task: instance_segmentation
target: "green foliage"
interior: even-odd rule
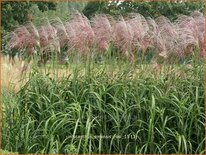
[[[27,16],[29,12],[29,8],[31,7],[31,3],[27,2],[2,2],[2,28],[6,30],[9,30],[20,24],[22,24],[28,20]]]
[[[205,117],[204,110],[204,76],[203,65],[194,58],[190,67],[185,64],[165,64],[159,72],[156,65],[156,69],[150,64],[130,64],[116,58],[115,52],[111,49],[111,54],[113,51],[114,57],[108,56],[111,62],[102,61],[97,63],[86,58],[86,61],[75,63],[69,60],[67,65],[70,67],[71,75],[63,78],[58,77],[58,72],[55,68],[57,64],[53,62],[53,70],[57,75],[52,77],[48,74],[44,74],[33,69],[26,84],[22,86],[18,93],[9,91],[4,89],[2,93],[3,107],[3,149],[14,152],[25,153],[57,154],[64,153],[86,154],[97,153],[113,154],[118,153],[125,154],[130,153],[137,154],[150,153],[163,154],[179,153],[188,154],[204,154],[205,139],[204,132]],[[198,9],[200,4],[190,6],[188,10],[184,10],[183,3],[178,3],[179,8],[175,6],[177,4],[155,2],[151,3],[138,3],[124,2],[118,5],[112,1],[108,7],[107,2],[90,2],[83,12],[89,17],[93,16],[95,12],[106,12],[114,15],[123,14],[136,11],[146,16],[156,17],[161,13],[170,18],[174,18],[182,11],[189,12],[191,8]],[[8,16],[9,21],[8,25],[4,24],[4,28],[8,30],[19,24],[23,23],[27,20],[25,16],[34,5],[26,2],[20,4],[14,3],[7,5],[4,1],[3,12],[3,21],[8,21],[4,16],[9,9],[11,17]],[[50,12],[42,3],[38,3],[43,5],[37,8],[43,11],[42,15],[53,15],[58,12]],[[24,13],[20,11],[19,16],[13,16],[16,12],[13,8],[18,9],[19,4],[23,9]],[[64,3],[60,4],[57,9],[64,8]],[[21,14],[24,19],[19,19]],[[173,13],[174,8],[178,9]],[[66,4],[65,8],[70,7]]]
[[[103,13],[103,10],[107,11],[105,9],[107,2],[100,2],[96,1],[94,2],[89,2],[85,7],[82,12],[83,12],[83,14],[89,18],[92,18],[90,17],[94,16],[94,14],[102,11]]]
[[[38,5],[33,5],[31,9],[33,13],[34,19],[33,17],[33,22],[36,26],[40,26],[44,25],[46,20],[44,19],[48,19],[50,21],[58,17],[59,18],[64,21],[64,20],[68,19],[70,13],[68,9],[67,2],[60,2],[62,3],[57,3],[56,5],[56,9],[54,10],[46,10],[42,12],[39,7]]]
[[[38,5],[39,10],[43,11],[42,12],[50,10],[56,10],[57,4],[58,3],[50,2],[36,2],[38,3],[34,3]]]
[[[46,10],[42,12],[40,9],[39,5],[36,5],[32,6],[31,10],[32,10],[34,17],[33,22],[36,26],[43,25],[44,22],[45,24],[45,18],[46,18],[50,21],[54,20],[55,18],[59,18],[63,21],[65,21],[69,19],[71,14],[72,14],[74,10],[77,10],[81,12],[84,7],[86,4],[86,2],[58,2],[57,4],[56,2],[56,6],[55,10]]]
[[[203,64],[190,69],[185,65],[163,66],[160,75],[156,74],[151,65],[145,65],[131,66],[131,64],[122,63],[121,66],[113,64],[107,65],[96,65],[92,62],[88,62],[83,69],[77,65],[70,77],[59,78],[56,76],[43,75],[40,71],[33,71],[30,76],[29,80],[21,89],[17,95],[4,91],[3,96],[4,109],[3,118],[3,148],[7,150],[16,151],[20,153],[40,153],[53,154],[72,153],[85,154],[96,153],[109,154],[120,153],[147,154],[151,153],[164,154],[180,153],[187,154],[195,154],[204,153],[204,122],[205,117],[204,110],[204,77]]]
[[[39,8],[41,11],[45,11],[49,9],[55,10],[56,8],[56,3],[54,2],[30,2],[26,1],[28,2],[2,2],[2,27],[5,31],[9,31],[13,29],[15,27],[19,25],[23,24],[29,20],[31,20],[32,12],[31,7],[36,4]]]
[[[0,148],[0,154],[19,154],[16,152],[10,152],[5,150],[1,150]]]
[[[82,11],[85,6],[86,6],[87,2],[77,2],[79,1],[74,2],[70,1],[71,2],[67,2],[68,8],[70,11],[71,12],[75,10]]]
[[[146,17],[152,17],[154,18],[159,16],[162,15],[171,19],[175,19],[179,14],[184,14],[188,15],[190,13],[195,10],[198,10],[202,12],[204,11],[204,1],[192,2],[142,2],[129,1],[119,2],[113,1],[111,2],[89,2],[83,11],[83,12],[87,17],[91,17],[92,16],[96,13],[106,13],[114,15],[125,15],[128,13],[139,13]]]

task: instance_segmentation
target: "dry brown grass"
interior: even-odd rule
[[[20,60],[16,59],[15,60],[15,64],[13,65],[9,62],[8,58],[4,57],[1,57],[1,70],[2,74],[1,80],[2,88],[6,88],[6,89],[18,91],[28,79],[29,78],[29,74],[31,70],[31,66],[32,62],[28,66],[26,71],[22,74],[22,70],[24,62]],[[168,70],[166,66],[161,66],[157,64],[151,64],[146,67],[144,65],[144,69],[138,67],[136,68],[128,74],[126,75],[129,79],[133,78],[139,75],[144,75],[145,78],[149,76],[155,76],[159,77],[161,71],[164,74],[174,74],[176,78],[183,78],[187,76],[190,69],[189,66],[186,72],[175,67],[172,67],[172,68]],[[48,70],[50,69],[43,67],[39,70],[44,74],[49,74],[50,77],[58,77],[58,78],[71,76],[73,71],[72,68],[64,68],[52,69]],[[110,78],[110,80],[116,80],[122,73],[121,69],[115,68],[114,65],[111,69],[110,67],[106,69],[106,72]],[[86,74],[85,68],[81,68],[81,73],[82,75]],[[98,72],[98,70],[96,67],[96,71]],[[147,72],[144,71],[147,70]]]
[[[31,66],[32,62],[28,65],[27,70],[22,73],[23,66],[25,62],[18,59],[15,59],[15,64],[13,65],[10,63],[7,57],[3,57],[2,55],[1,60],[1,80],[2,88],[6,88],[10,90],[13,90],[18,91],[24,83],[28,80],[29,74],[31,70]],[[67,69],[58,69],[58,77],[62,77],[67,76],[71,74],[71,70]],[[56,71],[50,70],[51,71],[45,70],[43,67],[41,70],[44,74],[48,74],[48,72],[49,72],[51,77],[56,75],[57,74]]]
[[[22,74],[21,76],[22,61],[15,59],[15,65],[12,65],[9,61],[7,57],[1,57],[1,80],[2,88],[5,88],[17,90],[20,88],[21,81],[23,80],[21,80]],[[29,73],[29,68],[27,72]]]

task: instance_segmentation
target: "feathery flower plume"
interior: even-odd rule
[[[132,49],[133,49],[138,46],[138,47],[144,51],[148,48],[150,41],[147,35],[149,30],[149,27],[147,21],[144,17],[144,16],[141,15],[136,13],[134,13],[129,15],[130,19],[127,21],[131,28],[132,34],[133,32]]]
[[[70,21],[70,25],[73,30],[74,30],[75,34],[75,39],[74,39],[76,43],[75,45],[75,49],[79,52],[84,55],[85,54],[89,52],[89,48],[92,46],[94,39],[95,34],[94,33],[90,24],[89,20],[83,15],[78,12],[76,12],[73,16],[72,20]]]
[[[95,39],[95,43],[97,46],[99,51],[100,50],[106,50],[108,48],[109,44],[110,40],[111,42],[112,31],[112,27],[109,20],[107,16],[103,14],[98,14],[100,15],[96,15],[92,20],[92,26],[95,36],[94,41]]]
[[[36,53],[35,48],[37,46],[39,46],[39,42],[37,38],[36,40],[36,36],[38,36],[38,34],[36,34],[30,33],[26,27],[27,26],[28,28],[28,25],[24,26],[21,26],[17,28],[11,33],[10,46],[11,49],[17,49],[21,50],[20,49],[26,53],[26,54],[30,55],[34,53]],[[35,30],[31,31],[32,29],[29,30],[32,32],[36,31]]]
[[[114,43],[116,46],[120,51],[120,52],[126,56],[132,55],[133,58],[132,50],[131,52],[131,50],[133,38],[133,35],[131,27],[124,19],[123,17],[120,17],[120,20],[116,21],[116,22],[113,26],[114,42]]]
[[[182,51],[181,51],[183,55],[187,55],[192,53],[195,46],[199,47],[198,30],[198,26],[197,28],[196,21],[192,17],[184,15],[180,15],[176,22],[178,34],[179,34],[178,47],[180,49],[182,49]]]
[[[49,46],[55,44],[57,42],[58,42],[57,30],[52,26],[48,20],[47,19],[47,23],[46,24],[42,26],[38,29],[40,37],[40,43],[42,50],[40,51],[44,52],[46,48],[47,48],[51,47]],[[60,52],[60,46],[56,47],[54,51],[59,52]]]
[[[8,47],[13,50],[18,51],[22,51],[30,56],[35,53],[37,47],[40,47],[39,53],[42,55],[46,54],[51,54],[52,52],[56,52],[60,53],[61,50],[75,51],[83,55],[87,54],[94,47],[98,49],[98,51],[106,51],[110,42],[113,42],[119,51],[126,56],[134,57],[134,51],[138,48],[145,52],[148,48],[152,48],[159,56],[165,58],[173,55],[178,56],[185,56],[189,54],[193,54],[195,46],[199,48],[199,57],[204,57],[204,24],[205,20],[203,14],[197,11],[190,14],[190,16],[180,15],[174,24],[165,17],[161,16],[154,20],[150,18],[146,19],[141,14],[135,13],[131,14],[126,18],[121,17],[113,22],[108,15],[102,14],[97,15],[90,21],[82,14],[76,11],[71,19],[65,22],[63,22],[60,18],[56,18],[52,21],[46,20],[46,24],[36,28],[33,23],[29,22],[23,26],[20,26],[10,33],[9,35]]]
[[[149,48],[153,48],[154,50],[155,45],[154,47],[155,40],[157,36],[158,32],[158,26],[155,21],[154,19],[148,18],[147,20],[148,28],[149,28],[147,32],[142,39],[141,47],[143,50],[144,51],[145,51]]]
[[[175,27],[166,17],[162,16],[158,18],[157,17],[156,22],[158,26],[158,33],[161,38],[162,45],[164,46],[164,51],[160,51],[160,56],[161,56],[165,55],[166,57],[170,55],[175,54],[177,53],[176,49],[176,45],[178,37],[178,34]]]
[[[52,22],[52,24],[55,29],[57,33],[56,34],[59,40],[60,46],[61,48],[65,48],[63,47],[68,46],[69,36],[68,36],[66,28],[64,24],[58,16],[57,18],[55,18]]]
[[[196,22],[198,31],[199,47],[200,52],[199,53],[199,57],[202,58],[204,57],[205,53],[204,45],[204,41],[205,25],[205,18],[203,14],[198,11],[194,11],[196,12],[191,13],[191,15],[194,19]]]

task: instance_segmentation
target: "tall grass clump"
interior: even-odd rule
[[[173,22],[163,16],[154,19],[148,18],[136,13],[129,14],[125,16],[114,17],[104,14],[95,15],[91,20],[79,12],[75,12],[70,19],[63,21],[59,18],[48,20],[37,26],[30,22],[18,27],[4,37],[4,52],[9,54],[13,60],[16,53],[24,60],[28,59],[26,66],[33,59],[30,72],[26,72],[26,67],[22,69],[20,89],[13,91],[3,87],[3,145],[2,149],[10,152],[27,153],[66,154],[74,153],[79,154],[111,154],[115,153],[124,154],[149,154],[153,153],[160,154],[204,154],[205,139],[204,88],[203,60],[204,56],[204,17],[202,13],[196,11],[188,15],[181,15]],[[61,76],[61,71],[66,71],[65,75]]]
[[[9,55],[13,57],[17,53],[26,57],[30,57],[36,55],[40,57],[39,63],[45,64],[51,57],[52,53],[57,56],[63,62],[74,53],[80,57],[86,57],[94,53],[109,53],[110,45],[115,49],[118,56],[125,58],[129,58],[129,60],[133,62],[143,60],[150,50],[152,52],[156,59],[167,59],[171,62],[176,62],[181,59],[194,54],[193,52],[196,47],[200,50],[198,57],[202,60],[204,53],[204,15],[197,11],[193,12],[189,15],[181,15],[173,22],[163,16],[161,16],[155,19],[147,18],[139,14],[135,13],[130,14],[126,17],[118,16],[120,17],[113,17],[103,14],[96,15],[90,20],[85,16],[77,11],[75,11],[70,18],[63,22],[60,18],[56,18],[49,20],[45,20],[42,25],[36,26],[30,22],[18,27],[3,38],[9,41],[5,43],[4,51],[10,49]]]
[[[90,64],[90,70],[86,69],[89,72],[82,73],[82,70],[74,69],[71,75],[62,78],[45,75],[40,72],[36,71],[31,72],[29,80],[21,88],[17,93],[8,93],[3,90],[3,149],[14,152],[23,153],[82,153],[132,153],[136,154],[151,153],[165,153],[203,154],[205,144],[204,121],[205,123],[204,104],[203,67],[201,64],[195,67],[184,65],[164,65],[159,73],[150,65],[140,65],[133,67],[129,65],[118,69],[106,67],[98,68]]]

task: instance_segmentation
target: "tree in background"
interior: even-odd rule
[[[103,2],[93,1],[95,2],[91,2],[87,3],[87,4],[83,10],[83,12],[82,10],[83,14],[89,18],[92,18],[90,17],[94,16],[95,13],[101,13],[99,12],[104,13],[107,11],[108,11],[107,13],[111,11],[106,7],[108,6],[108,2]]]
[[[10,31],[11,30],[16,26],[20,25],[28,21],[33,19],[32,12],[31,8],[33,7],[31,6],[37,5],[40,11],[41,10],[43,12],[49,10],[55,10],[56,8],[56,3],[54,2],[2,2],[2,29],[6,31]]]
[[[89,18],[90,18],[96,13],[105,13],[113,15],[125,15],[128,13],[139,13],[146,17],[150,17],[155,18],[161,15],[163,15],[172,20],[176,19],[179,14],[183,14],[187,15],[191,13],[192,11],[197,10],[204,12],[204,1],[202,0],[197,1],[199,2],[192,1],[194,2],[191,2],[180,0],[164,2],[155,2],[153,1],[147,2],[143,1],[136,2],[134,1],[125,1],[119,2],[121,1],[101,2],[103,1],[95,2],[89,2],[85,8],[84,7],[83,13]]]
[[[82,11],[87,4],[87,2],[67,2],[68,4],[68,8],[70,12],[74,10]]]

